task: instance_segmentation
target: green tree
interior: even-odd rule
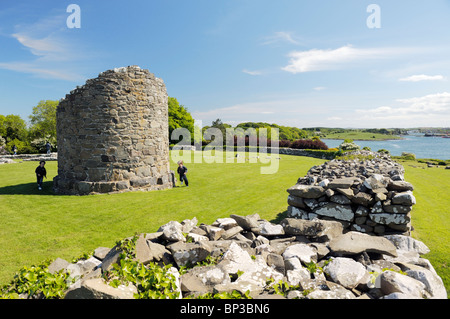
[[[59,101],[45,100],[41,100],[37,106],[33,107],[32,114],[28,117],[30,118],[31,126],[30,131],[32,138],[38,138],[56,141],[56,112]]]
[[[15,139],[22,141],[26,141],[28,136],[27,126],[25,121],[18,115],[8,115],[6,116],[0,115],[0,135],[4,138],[7,143]]]
[[[194,137],[194,120],[191,115],[188,111],[187,108],[182,105],[180,105],[176,98],[170,97],[168,99],[169,128],[169,140],[173,131],[178,128],[184,128],[188,129],[191,134],[191,141]],[[178,142],[177,140],[173,142]]]

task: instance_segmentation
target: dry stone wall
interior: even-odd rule
[[[419,299],[425,298],[446,299],[447,295],[443,282],[429,261],[422,256],[430,252],[425,244],[409,236],[397,235],[373,236],[352,231],[344,232],[342,224],[336,221],[285,218],[278,224],[262,219],[258,214],[244,216],[234,214],[229,217],[219,218],[211,224],[198,223],[197,218],[169,222],[161,226],[157,232],[136,234],[134,260],[146,267],[151,263],[168,265],[176,283],[173,297],[190,298],[211,294],[237,291],[255,299]],[[112,248],[98,247],[92,257],[71,263],[59,258],[48,267],[50,272],[69,271],[74,281],[64,294],[66,299],[132,299],[145,290],[143,286],[125,282],[116,288],[112,288],[110,270],[121,263],[122,249],[118,245]],[[286,283],[286,290],[275,288],[280,282]],[[34,298],[22,294],[20,298]]]
[[[288,216],[296,218],[311,220],[315,218],[335,220],[341,222],[346,230],[358,231],[364,233],[381,235],[395,233],[409,234],[411,230],[411,209],[416,202],[413,192],[413,185],[404,180],[404,169],[400,164],[393,161],[388,155],[363,151],[350,154],[358,158],[370,158],[372,159],[332,160],[320,165],[312,167],[305,176],[298,179],[297,184],[288,189]]]
[[[66,194],[79,194],[104,193],[142,189],[149,190],[173,187],[173,174],[170,170],[169,161],[168,117],[168,97],[164,82],[148,71],[137,66],[130,66],[106,71],[102,73],[96,78],[87,80],[85,85],[72,91],[61,101],[57,109],[58,176],[54,178],[54,188],[56,192]]]

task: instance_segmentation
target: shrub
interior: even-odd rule
[[[382,153],[390,155],[390,151],[389,151],[385,149],[381,149],[376,152],[381,153]]]
[[[402,152],[401,157],[402,159],[409,160],[416,160],[416,158],[415,154],[408,152]]]
[[[328,150],[328,146],[323,142],[321,140],[315,139],[317,140],[305,139],[301,139],[293,142],[292,142],[290,147],[296,149],[303,149],[322,150]]]
[[[360,149],[360,147],[351,140],[344,140],[344,142],[339,145],[339,149],[343,151],[355,151]]]

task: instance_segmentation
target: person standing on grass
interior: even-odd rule
[[[188,186],[188,180],[186,176],[188,170],[184,165],[182,160],[178,161],[178,166],[177,171],[180,177],[181,184],[183,184],[183,179],[185,182],[186,186]]]
[[[51,144],[47,141],[46,145],[44,146],[46,146],[47,154],[50,154],[51,152]]]
[[[46,178],[47,178],[46,173],[47,173],[45,167],[44,167],[46,163],[45,161],[41,161],[39,165],[36,169],[35,171],[37,179],[38,189],[41,190],[42,190],[42,184],[44,176]]]

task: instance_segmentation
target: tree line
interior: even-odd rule
[[[46,143],[49,142],[52,146],[52,151],[57,151],[56,120],[56,112],[59,101],[49,100],[43,100],[33,107],[28,123],[18,115],[0,115],[0,153],[4,154],[13,153],[13,147],[16,146],[18,155],[25,153],[29,154],[42,153],[46,152]],[[219,119],[212,121],[211,125],[201,128],[196,126],[193,117],[185,106],[180,104],[177,99],[173,97],[168,97],[169,133],[170,144],[175,144],[179,142],[178,136],[172,139],[172,132],[178,128],[187,128],[191,134],[192,140],[192,144],[200,141],[194,141],[194,136],[202,136],[202,144],[207,144],[212,141],[204,140],[203,138],[205,131],[211,127],[219,129],[226,138],[226,128],[241,129],[245,131],[253,128],[258,136],[261,129],[266,129],[267,133],[267,137],[270,145],[271,135],[271,128],[277,128],[279,134],[280,146],[288,147],[294,145],[301,145],[294,141],[307,140],[309,136],[313,137],[315,133],[302,129],[261,122],[247,122],[241,123],[234,127],[228,124],[224,123]],[[308,142],[304,145],[322,145],[316,141],[312,144]],[[200,129],[203,134],[194,134],[196,130],[200,133]],[[317,140],[317,138],[308,140]]]

